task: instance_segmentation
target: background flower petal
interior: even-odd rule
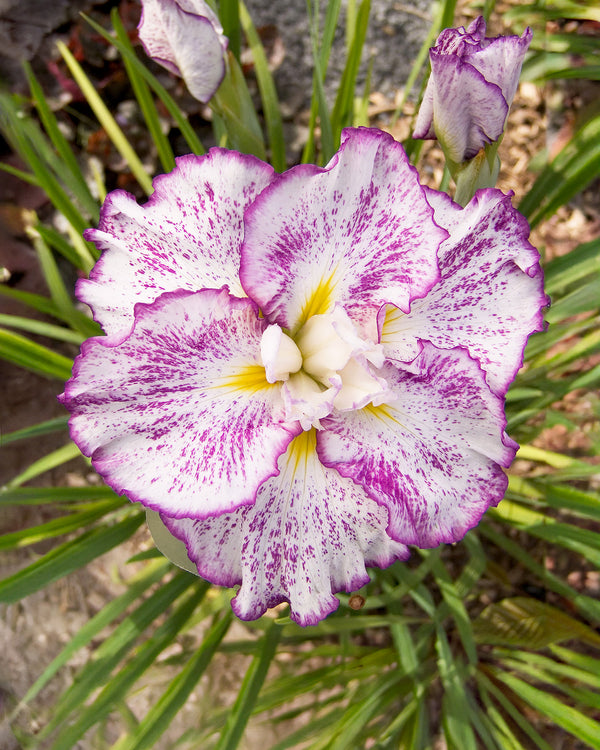
[[[195,290],[227,284],[234,295],[245,296],[239,282],[240,247],[243,236],[243,210],[270,181],[274,173],[270,166],[254,157],[216,148],[203,157],[190,155],[178,158],[176,167],[171,173],[159,176],[153,182],[155,192],[144,206],[139,206],[133,196],[123,191],[115,191],[109,194],[102,208],[98,229],[89,229],[85,236],[104,252],[86,280],[78,281],[77,297],[92,308],[95,318],[109,334],[128,330],[133,322],[133,309],[136,302],[150,302],[163,292],[179,289]]]
[[[149,305],[136,307],[136,323],[131,333],[124,337],[95,338],[85,341],[61,400],[72,413],[70,424],[73,439],[111,487],[146,506],[172,515],[202,518],[254,502],[256,490],[265,479],[277,473],[277,459],[300,428],[282,422],[283,409],[278,387],[267,383],[260,361],[260,338],[265,326],[251,300],[232,298],[225,289],[166,293]]]
[[[338,607],[337,591],[355,591],[369,580],[365,565],[389,566],[394,560],[408,558],[408,548],[391,540],[385,531],[388,521],[387,510],[372,500],[354,483],[322,465],[316,456],[314,430],[298,436],[279,460],[280,475],[270,479],[259,489],[255,506],[242,508],[232,513],[200,521],[161,517],[172,533],[186,543],[189,557],[197,564],[200,575],[213,583],[226,586],[242,585],[231,605],[241,619],[247,620],[259,618],[267,609],[285,601],[290,602],[292,619],[301,625],[314,625]]]
[[[524,58],[532,38],[531,29],[527,28],[521,37],[517,36],[504,36],[487,40],[479,47],[466,47],[465,60],[474,66],[483,76],[486,80],[499,86],[509,107],[515,95],[517,88]]]
[[[427,189],[428,198],[435,211],[435,220],[450,232],[450,237],[441,244],[439,252],[441,279],[424,299],[415,301],[409,314],[403,315],[400,311],[388,312],[381,334],[387,357],[401,360],[410,340],[424,339],[443,349],[464,347],[486,372],[488,385],[503,397],[523,362],[523,352],[530,334],[543,329],[542,309],[548,302],[543,290],[543,278],[537,250],[528,242],[529,227],[525,219],[511,205],[510,197],[494,189],[479,191],[465,209],[452,202],[446,194]]]
[[[148,55],[172,72],[183,77],[188,88],[194,97],[203,102],[207,102],[211,99],[224,77],[226,68],[224,55],[227,47],[227,42],[217,16],[203,0],[143,0],[143,10],[139,28],[139,37]]]
[[[504,435],[505,419],[502,400],[491,393],[477,364],[463,350],[441,351],[426,342],[421,353],[411,366],[413,372],[401,371],[388,364],[380,371],[396,394],[397,400],[392,403],[326,418],[322,422],[323,430],[318,435],[318,452],[322,462],[362,485],[369,494],[390,511],[389,535],[400,542],[426,548],[460,540],[467,531],[478,523],[486,509],[502,500],[508,482],[501,467],[510,465],[517,446]]]
[[[409,164],[403,148],[389,135],[375,129],[360,128],[345,130],[341,148],[325,169],[306,164],[294,168],[277,178],[247,210],[240,276],[245,290],[259,305],[268,319],[295,332],[310,316],[328,311],[339,301],[355,322],[372,318],[381,304],[388,301],[407,311],[412,299],[423,296],[438,277],[436,251],[445,234],[434,222],[415,171]]]
[[[431,73],[416,120],[413,137],[420,139],[438,138],[444,149],[446,156],[457,163],[473,158],[481,148],[498,139],[502,133],[510,105],[515,94],[524,57],[531,40],[531,30],[527,29],[521,37],[513,36],[485,38],[486,23],[481,15],[466,28],[446,29],[442,31],[430,53]]]

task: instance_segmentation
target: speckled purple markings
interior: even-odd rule
[[[445,195],[423,188],[399,144],[379,130],[346,129],[340,151],[324,169],[306,165],[279,175],[258,159],[222,149],[179,159],[175,170],[154,180],[155,193],[144,207],[120,190],[107,196],[99,226],[85,235],[103,251],[100,261],[77,290],[109,335],[85,341],[61,399],[71,413],[71,436],[111,487],[158,513],[171,535],[183,542],[200,575],[215,584],[240,587],[231,605],[242,620],[260,617],[268,608],[289,601],[291,617],[301,625],[313,625],[338,607],[337,592],[354,590],[368,582],[367,568],[408,558],[408,545],[427,547],[460,540],[505,493],[507,468],[518,447],[505,434],[504,399],[520,364],[528,335],[542,327],[541,308],[546,304],[537,252],[529,243],[527,223],[499,190],[481,190],[464,210]],[[318,326],[303,337],[303,325],[316,314],[334,322],[342,339],[353,342],[346,360],[320,383],[300,372],[317,390],[331,388],[345,397],[324,399],[330,412],[313,421],[290,416],[288,372],[269,384],[260,353],[265,328],[278,324],[300,343],[309,339],[329,372],[328,345],[319,343]],[[295,409],[306,392],[295,386]]]

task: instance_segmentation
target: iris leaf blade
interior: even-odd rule
[[[108,682],[92,703],[78,712],[75,722],[62,729],[54,740],[53,750],[60,750],[73,747],[86,731],[105,717],[118,705],[123,702],[128,692],[145,671],[150,669],[162,651],[172,645],[176,636],[187,623],[209,588],[209,583],[197,579],[189,595],[175,605],[173,610],[152,635],[146,638],[126,665],[119,670]]]
[[[51,324],[31,318],[27,318],[19,316],[0,314],[0,326],[12,328],[61,341],[78,345],[84,340],[85,336],[79,333],[64,327]]]
[[[80,710],[90,694],[100,686],[105,684],[113,670],[127,653],[133,648],[139,636],[185,592],[195,579],[187,573],[176,573],[174,577],[165,583],[139,604],[96,649],[92,660],[81,669],[76,680],[61,696],[55,707],[51,720],[38,735],[40,739],[45,739],[64,723],[74,711]]]
[[[93,222],[97,222],[99,215],[99,208],[98,203],[91,193],[72,149],[59,127],[56,117],[50,108],[41,86],[37,80],[29,63],[25,60],[24,67],[28,82],[38,113],[46,131],[59,156],[64,163],[69,187]]]
[[[53,504],[71,503],[92,502],[117,497],[111,489],[105,486],[87,487],[22,487],[11,489],[5,487],[0,490],[0,503],[6,504],[23,505]],[[128,503],[125,499],[121,498],[123,504]]]
[[[82,13],[82,16],[90,26],[108,42],[119,50],[122,56],[127,58],[131,64],[146,81],[164,105],[177,124],[191,152],[197,155],[202,155],[206,151],[187,118],[164,87],[134,54],[116,38],[112,37],[102,26],[89,17]]]
[[[159,116],[150,92],[149,85],[131,60],[131,56],[135,54],[134,48],[122,23],[117,8],[113,8],[111,12],[111,20],[119,41],[124,48],[128,49],[130,55],[123,55],[122,59],[135,96],[145,120],[149,132],[156,147],[158,156],[164,171],[169,172],[175,168],[175,159],[171,146],[167,137],[163,132]]]
[[[153,192],[152,181],[135,151],[84,71],[66,45],[59,41],[57,44],[59,51],[71,73],[91,108],[113,144],[127,163],[132,173],[148,196]]]
[[[121,503],[117,497],[113,500],[107,500],[97,504],[88,510],[74,512],[35,526],[13,532],[5,533],[0,537],[0,551],[28,546],[55,537],[65,535],[89,525],[103,517],[108,513],[121,507]]]
[[[228,715],[226,724],[216,746],[215,750],[233,750],[237,748],[261,690],[269,668],[275,655],[282,631],[280,626],[272,624],[266,631],[239,689],[237,698]]]
[[[219,0],[219,15],[223,30],[224,35],[228,40],[228,49],[232,52],[239,62],[241,49],[241,34],[239,4],[238,0]]]
[[[51,679],[72,657],[79,650],[84,647],[100,634],[102,630],[119,617],[153,585],[163,578],[170,567],[169,563],[162,557],[160,560],[147,564],[143,570],[131,578],[127,583],[127,590],[123,593],[110,601],[78,630],[64,648],[53,660],[30,688],[22,699],[21,704],[25,705],[33,700]]]
[[[277,172],[283,172],[287,166],[280,106],[275,86],[262,43],[245,4],[239,0],[239,18],[252,53],[256,75],[263,105],[263,110],[266,123],[271,156],[271,163]]]
[[[83,240],[83,238],[77,235],[79,242],[72,244],[56,230],[52,227],[39,223],[34,226],[35,231],[39,234],[48,245],[63,256],[70,264],[88,274],[98,258],[99,254],[94,245]]]
[[[362,0],[358,9],[351,42],[347,57],[346,64],[343,71],[335,103],[331,113],[331,119],[335,149],[339,146],[341,132],[344,127],[352,124],[353,117],[355,86],[369,23],[370,5],[370,0]]]
[[[144,519],[143,514],[135,513],[116,523],[104,524],[85,531],[74,539],[57,546],[38,560],[16,573],[0,581],[0,602],[13,603],[80,568],[126,540],[138,529]]]
[[[0,93],[0,128],[12,147],[29,167],[35,176],[38,186],[42,188],[54,206],[72,225],[78,232],[82,233],[88,224],[63,187],[55,172],[65,168],[47,143],[38,126],[18,108],[14,99],[6,94]]]
[[[478,658],[471,620],[463,603],[463,598],[458,591],[456,586],[443,563],[440,559],[435,560],[432,568],[433,574],[444,599],[454,619],[462,643],[470,663],[475,664]]]
[[[449,745],[453,747],[459,747],[463,750],[477,750],[476,738],[472,726],[464,720],[468,713],[468,707],[465,692],[465,682],[462,668],[457,659],[454,659],[444,630],[439,625],[436,629],[436,647],[440,677],[445,690],[442,701],[442,719],[444,734]]]
[[[0,295],[17,301],[40,312],[54,317],[80,330],[88,336],[99,335],[101,331],[98,325],[84,314],[76,310],[69,316],[65,315],[56,305],[53,301],[42,295],[37,294],[14,289],[4,284],[0,284]]]
[[[548,587],[571,602],[579,612],[594,621],[600,621],[600,602],[588,596],[579,593],[535,560],[526,550],[507,535],[500,532],[484,521],[478,528],[482,535],[486,537],[499,547],[503,549],[520,562]]]
[[[570,733],[596,750],[600,749],[600,724],[579,711],[563,702],[548,692],[525,682],[514,675],[498,671],[495,676],[507,685],[517,695],[538,711],[546,716],[554,723],[562,727]]]
[[[533,742],[533,746],[542,750],[555,750],[547,743],[523,714],[521,706],[516,706],[509,698],[505,691],[496,684],[496,680],[492,681],[491,677],[494,676],[486,666],[485,670],[480,668],[476,673],[476,677],[478,684],[484,688],[483,695],[487,690],[494,697],[510,718]]]
[[[529,219],[532,229],[542,220],[553,214],[558,208],[579,192],[595,177],[600,173],[600,114],[584,124],[538,177],[531,189],[519,205],[519,210]]]
[[[70,378],[73,361],[68,358],[32,341],[25,337],[0,328],[0,358],[38,374],[63,381]]]
[[[174,678],[153,708],[144,718],[133,732],[122,738],[114,745],[113,750],[150,750],[155,747],[157,740],[164,732],[179,709],[185,701],[210,663],[221,641],[227,632],[232,622],[232,616],[230,612],[226,612],[221,618],[217,620],[206,634],[201,645],[178,675]]]
[[[0,430],[0,447],[10,443],[33,438],[66,430],[68,425],[68,416],[61,416],[27,427],[8,433],[3,434]]]
[[[6,484],[6,489],[14,489],[44,473],[64,464],[65,463],[81,456],[79,448],[73,443],[69,442],[63,446],[47,454],[41,458],[33,462],[24,470]]]

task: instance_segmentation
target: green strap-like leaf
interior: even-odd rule
[[[219,0],[219,16],[223,29],[224,36],[228,38],[228,49],[240,62],[241,42],[241,28],[240,21],[239,0]]]
[[[257,699],[276,651],[282,630],[280,626],[273,623],[267,628],[256,653],[240,687],[236,701],[228,716],[226,724],[216,746],[215,750],[236,750]]]
[[[442,720],[445,737],[449,747],[459,748],[463,750],[477,750],[477,744],[473,729],[466,719],[468,715],[468,707],[465,692],[465,671],[459,659],[455,659],[450,648],[445,631],[439,626],[437,630],[436,646],[440,676],[444,689],[442,701]]]
[[[239,5],[239,18],[253,56],[254,66],[262,102],[271,153],[271,162],[276,171],[281,172],[285,170],[287,165],[280,106],[274,82],[268,64],[264,49],[245,4],[240,0]]]
[[[586,187],[589,182],[600,174],[600,114],[581,126],[573,137],[539,176],[529,192],[520,203],[519,209],[529,220],[532,227],[551,215],[561,206]]]
[[[163,170],[168,173],[175,168],[175,158],[167,136],[163,132],[162,127],[158,113],[150,92],[149,85],[140,73],[139,68],[132,63],[131,58],[135,53],[127,32],[120,19],[117,7],[111,10],[111,20],[119,41],[129,51],[131,55],[123,55],[123,62],[137,100],[158,154]]]
[[[94,265],[100,254],[93,244],[85,241],[81,235],[72,235],[72,242],[68,241],[65,237],[52,227],[39,223],[34,226],[35,231],[39,234],[50,247],[62,255],[71,265],[81,270],[87,275]],[[101,330],[98,324],[88,317],[84,318],[93,329],[87,333],[88,336],[101,334]],[[81,321],[83,316],[79,313],[76,320]]]
[[[131,537],[144,520],[143,514],[137,513],[128,517],[117,523],[107,524],[88,530],[73,540],[64,543],[55,548],[35,562],[18,572],[0,581],[0,601],[8,603],[15,602],[80,568]]]
[[[31,464],[22,472],[11,480],[6,485],[6,489],[14,489],[44,473],[64,464],[65,463],[76,458],[81,457],[81,453],[78,447],[74,443],[70,442],[65,445],[49,453]]]
[[[66,45],[59,41],[57,46],[71,73],[97,118],[99,122],[106,132],[110,140],[127,163],[132,173],[140,185],[149,196],[153,192],[152,181],[131,144],[128,140],[96,90],[94,86]]]
[[[600,647],[600,637],[593,629],[563,612],[558,608],[530,597],[512,597],[488,606],[473,622],[473,632],[478,643],[508,645],[536,650],[577,637],[587,643]]]
[[[2,433],[0,427],[0,447],[21,440],[28,440],[33,438],[66,430],[68,423],[68,416],[59,417],[36,424],[30,427],[26,427],[9,433]]]
[[[53,519],[45,523],[10,533],[3,534],[0,538],[0,551],[17,548],[22,548],[46,540],[73,532],[86,527],[113,511],[122,506],[122,502],[118,497],[111,500],[101,501],[89,509],[71,513],[65,516]]]
[[[80,670],[73,684],[61,696],[53,711],[51,719],[38,735],[38,739],[45,739],[64,723],[72,713],[81,709],[90,694],[108,681],[113,670],[134,646],[141,634],[157,620],[194,582],[194,577],[187,573],[178,573],[154,592],[120,623],[111,635],[104,640],[94,653],[93,659]]]
[[[97,222],[99,215],[99,208],[98,203],[91,193],[72,149],[59,127],[56,117],[50,108],[42,88],[37,80],[29,63],[25,61],[24,66],[30,88],[38,113],[46,131],[66,168],[64,174],[70,189],[79,201],[81,205],[92,221]]]
[[[88,24],[107,41],[120,51],[123,57],[127,57],[130,63],[147,82],[176,122],[191,152],[198,155],[204,154],[205,150],[197,135],[184,114],[164,87],[160,84],[156,78],[131,51],[129,47],[122,44],[119,39],[113,37],[100,25],[84,14],[81,14]]]
[[[11,315],[0,314],[0,326],[4,326],[9,328],[13,328],[60,341],[80,345],[86,337],[79,333],[64,327],[51,324],[31,318],[27,318]]]
[[[10,96],[0,93],[0,129],[15,150],[34,173],[38,186],[42,188],[57,210],[64,215],[78,233],[82,233],[88,225],[88,221],[84,218],[63,187],[60,176],[64,177],[68,170],[56,154],[37,124],[25,115]]]
[[[38,374],[65,381],[70,377],[73,362],[68,358],[32,341],[21,335],[0,329],[0,358]]]
[[[472,623],[466,609],[461,595],[441,559],[436,559],[433,564],[432,571],[443,598],[453,616],[462,643],[470,664],[474,664],[478,661],[477,650],[474,636]]]
[[[478,526],[479,532],[520,562],[545,584],[549,588],[568,600],[584,615],[595,621],[600,621],[600,602],[588,596],[579,593],[552,573],[539,563],[517,542],[493,528],[491,524],[484,522]]]
[[[475,674],[483,701],[489,706],[491,710],[496,710],[486,694],[491,694],[513,722],[530,738],[534,747],[540,750],[555,750],[540,735],[524,715],[521,706],[516,706],[508,697],[505,690],[500,689],[495,680],[492,682],[493,673],[486,666],[484,670],[481,665]],[[501,729],[505,728],[505,735],[516,743],[516,739],[508,727],[503,716],[499,712],[495,722]],[[518,744],[515,750],[522,750],[522,744]],[[510,749],[514,750],[514,742]]]
[[[171,566],[165,559],[161,558],[146,565],[142,571],[131,578],[127,583],[127,589],[124,593],[108,602],[101,610],[78,630],[60,653],[48,666],[27,692],[20,704],[25,705],[33,700],[49,681],[72,657],[78,650],[84,647],[100,634],[102,630],[119,617],[153,585],[163,578]]]
[[[4,296],[15,300],[42,313],[50,315],[60,320],[83,332],[87,336],[99,335],[101,331],[98,325],[84,314],[76,310],[71,316],[65,315],[56,305],[53,301],[44,296],[15,289],[4,284],[0,284],[0,296]],[[77,323],[73,325],[76,317]]]
[[[533,686],[525,682],[514,675],[498,671],[495,676],[514,691],[519,697],[533,708],[546,716],[555,724],[560,726],[595,750],[600,750],[600,722],[595,721],[579,711],[563,702],[549,692]]]
[[[156,743],[186,700],[202,676],[216,652],[221,641],[227,632],[232,622],[232,613],[228,610],[207,632],[200,647],[180,672],[171,682],[161,697],[140,723],[134,731],[122,738],[113,746],[112,750],[152,750],[156,747]]]
[[[173,610],[152,636],[147,638],[132,657],[127,665],[119,670],[110,680],[91,704],[78,711],[75,722],[62,729],[56,737],[52,746],[52,750],[62,750],[73,747],[86,731],[95,724],[103,720],[115,707],[125,701],[128,692],[143,673],[154,665],[155,661],[163,650],[172,645],[176,636],[189,620],[209,588],[208,582],[195,579],[190,592]]]
[[[368,26],[370,10],[370,0],[362,0],[357,13],[350,46],[345,67],[341,79],[335,103],[331,115],[334,145],[337,149],[339,144],[342,128],[353,124],[354,103],[356,80],[361,60],[364,43]]]
[[[21,487],[13,489],[0,488],[0,503],[8,505],[36,505],[54,503],[54,504],[94,502],[99,500],[110,499],[116,497],[115,493],[109,488],[105,486],[95,487]],[[123,505],[127,503],[126,498],[121,498]]]

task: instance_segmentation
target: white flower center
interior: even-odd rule
[[[330,313],[312,316],[292,339],[277,325],[270,325],[263,334],[261,342],[261,355],[268,383],[282,382],[282,398],[286,409],[286,418],[299,421],[305,430],[320,426],[319,419],[327,416],[334,410],[345,411],[363,408],[369,403],[380,404],[387,400],[390,394],[385,380],[377,375],[375,370],[384,364],[383,346],[361,338],[350,318],[339,305]]]

